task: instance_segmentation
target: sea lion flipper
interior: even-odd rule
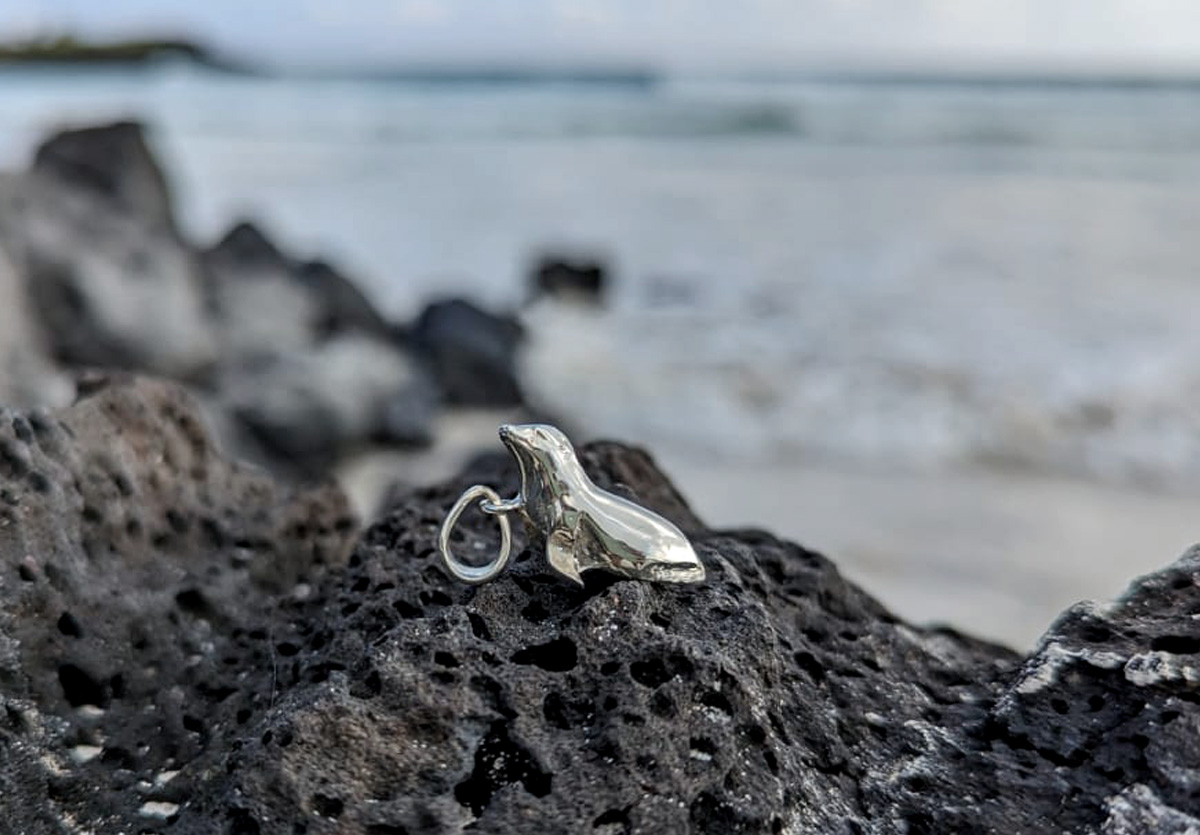
[[[582,586],[584,584],[581,576],[579,567],[574,554],[574,541],[569,531],[565,529],[558,529],[549,534],[546,541],[548,561],[551,566],[560,573]]]

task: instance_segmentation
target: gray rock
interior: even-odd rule
[[[209,297],[220,339],[223,361],[227,364],[258,356],[308,349],[317,340],[317,323],[322,314],[317,299],[294,279],[291,263],[256,226],[244,222],[236,225],[213,247],[204,254]]]
[[[33,167],[36,172],[58,180],[72,188],[90,192],[127,214],[137,217],[153,230],[177,235],[171,197],[166,179],[145,141],[143,125],[132,121],[120,121],[109,124],[64,130],[45,140],[36,150]]]
[[[450,404],[475,406],[509,406],[522,404],[517,363],[524,330],[514,318],[488,312],[465,299],[450,299],[431,303],[422,312],[410,330],[410,339],[415,350],[427,360],[437,381]]]
[[[318,333],[324,337],[341,333],[358,332],[382,338],[391,338],[393,328],[355,283],[324,261],[314,260],[295,264],[294,273],[297,281],[319,300],[321,315],[317,323]]]
[[[218,403],[237,419],[266,455],[264,460],[309,476],[326,472],[340,455],[369,441],[396,443],[423,443],[429,439],[437,397],[425,371],[394,345],[363,335],[341,335],[307,348],[261,355],[249,361],[225,367],[217,381]]]
[[[359,334],[390,342],[392,328],[363,293],[347,278],[323,261],[299,261],[286,255],[253,223],[239,222],[203,256],[209,279],[209,294],[222,336],[223,349],[227,359],[307,348],[333,336]]]
[[[548,574],[535,542],[498,581],[472,588],[448,581],[434,557],[433,541],[444,511],[465,484],[482,481],[512,493],[516,477],[506,458],[486,457],[453,483],[409,492],[364,536],[343,567],[337,567],[337,528],[317,502],[301,515],[262,481],[251,491],[220,462],[168,410],[127,397],[116,415],[103,392],[39,428],[6,414],[0,451],[0,674],[6,701],[0,720],[0,813],[30,831],[156,831],[183,833],[487,833],[1188,832],[1200,808],[1196,785],[1200,627],[1200,550],[1140,581],[1112,606],[1081,605],[1063,615],[1030,658],[947,630],[904,625],[813,552],[758,530],[708,531],[646,456],[611,443],[584,449],[583,464],[600,486],[637,497],[687,530],[710,573],[706,583],[685,588],[590,575],[581,590]],[[458,547],[497,545],[490,520],[467,518]],[[262,543],[269,556],[243,563],[235,537]],[[206,516],[243,531],[207,543]],[[317,560],[312,536],[328,543]]]
[[[50,359],[48,341],[38,324],[30,305],[25,282],[13,267],[4,251],[0,247],[0,404],[18,407],[60,404],[68,401],[73,387],[65,374],[56,368]]]
[[[216,347],[194,255],[171,234],[120,207],[96,192],[78,188],[41,174],[26,175],[0,175],[0,242],[27,283],[29,295],[55,356],[67,364],[146,370],[184,379],[205,370],[216,358]]]

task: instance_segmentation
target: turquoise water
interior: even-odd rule
[[[531,311],[530,368],[540,397],[593,432],[670,446],[701,458],[719,454],[743,461],[833,460],[912,468],[1015,465],[1120,479],[1197,480],[1200,474],[1200,254],[1192,233],[1200,208],[1200,88],[1195,85],[761,82],[679,79],[606,84],[258,78],[167,65],[148,71],[10,71],[0,75],[0,162],[20,165],[42,133],[57,125],[133,115],[144,119],[174,181],[183,224],[199,240],[215,239],[236,217],[255,216],[297,254],[330,254],[395,315],[408,315],[432,295],[462,291],[499,306],[519,303],[529,262],[544,248],[604,256],[615,268],[613,304],[603,313]]]

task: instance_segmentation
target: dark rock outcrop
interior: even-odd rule
[[[0,246],[0,403],[21,407],[67,402],[72,388],[67,376],[57,369],[49,357],[49,341],[37,324],[25,281],[12,265],[4,249]]]
[[[513,317],[491,313],[464,299],[449,299],[432,303],[424,309],[412,327],[409,335],[415,350],[427,360],[438,383],[449,404],[478,406],[519,406],[523,399],[518,376],[517,356],[523,337],[523,329]]]
[[[298,347],[306,348],[325,339],[350,334],[369,336],[385,342],[391,342],[391,326],[368,299],[350,280],[323,261],[301,261],[284,254],[257,225],[242,220],[233,226],[222,239],[204,253],[211,302],[227,354],[239,355],[282,352]]]
[[[342,454],[369,443],[420,444],[430,440],[434,415],[440,399],[426,368],[392,338],[391,328],[360,290],[326,263],[297,261],[284,253],[255,225],[241,221],[204,255],[211,304],[222,348],[221,364],[212,381],[213,400],[219,410],[231,416],[239,449],[278,472],[311,476],[328,472]]]
[[[607,289],[608,280],[606,268],[599,261],[582,261],[578,262],[552,257],[545,257],[535,266],[531,279],[531,298],[547,296],[594,303],[601,302]]]
[[[24,279],[34,311],[55,358],[68,365],[148,371],[182,379],[193,377],[216,360],[217,347],[206,306],[196,257],[177,237],[140,216],[120,208],[98,190],[82,188],[37,173],[0,175],[0,244]]]
[[[438,400],[432,383],[423,367],[393,345],[363,336],[345,335],[302,349],[265,355],[226,367],[216,382],[219,408],[229,413],[262,453],[258,458],[274,469],[310,477],[329,472],[340,455],[373,441],[394,444],[421,444],[428,441]]]
[[[176,232],[172,200],[166,179],[146,143],[142,124],[131,121],[120,121],[110,124],[65,130],[51,136],[36,149],[33,167],[34,171],[73,187],[94,193],[130,215],[136,216],[156,231]]]
[[[824,557],[756,530],[708,531],[645,455],[614,444],[588,446],[582,460],[600,486],[635,496],[687,529],[710,573],[705,584],[680,587],[591,575],[581,590],[547,573],[535,542],[500,580],[475,588],[449,582],[432,546],[444,511],[465,484],[484,480],[510,495],[517,481],[506,459],[488,456],[454,483],[404,494],[339,568],[346,530],[340,498],[326,492],[296,498],[213,457],[187,408],[170,390],[144,383],[106,388],[58,415],[5,413],[0,434],[0,815],[19,832],[126,831],[189,833],[538,833],[1183,832],[1198,825],[1200,633],[1200,551],[1137,583],[1111,606],[1080,605],[1063,615],[1029,659],[951,631],[905,625],[841,576]],[[457,547],[496,547],[490,520],[467,516]]]

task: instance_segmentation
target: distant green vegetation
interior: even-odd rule
[[[86,42],[71,36],[61,36],[0,45],[0,65],[23,63],[47,64],[64,63],[94,63],[141,64],[164,58],[184,58],[207,66],[229,68],[222,62],[217,60],[209,50],[195,43],[180,39],[141,39],[102,43]]]

